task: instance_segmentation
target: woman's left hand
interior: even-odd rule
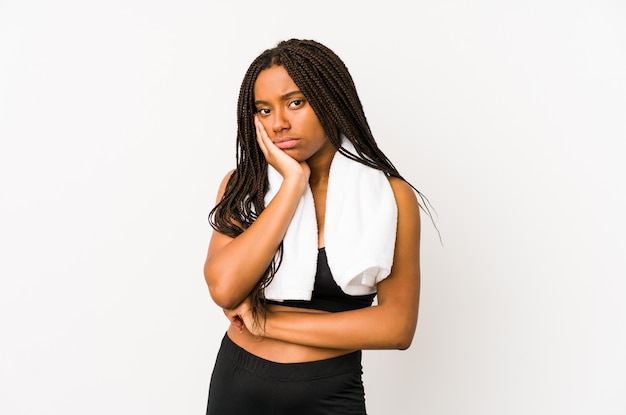
[[[234,309],[224,309],[223,311],[226,316],[231,322],[232,325],[240,332],[242,332],[244,328],[255,336],[263,336],[264,332],[263,328],[265,325],[265,320],[261,320],[263,316],[258,316],[260,321],[256,321],[251,305],[251,299],[247,298]]]

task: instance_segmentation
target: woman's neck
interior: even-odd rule
[[[326,151],[322,154],[317,154],[308,160],[307,161],[311,171],[309,183],[312,188],[327,184],[329,176],[330,167],[336,151],[333,147],[332,151]]]

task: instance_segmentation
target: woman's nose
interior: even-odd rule
[[[287,115],[284,111],[275,111],[274,116],[272,122],[272,130],[277,133],[287,129],[291,126],[290,125]]]

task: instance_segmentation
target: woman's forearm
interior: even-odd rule
[[[276,195],[251,226],[244,232],[235,238],[231,238],[218,234],[212,238],[204,268],[205,277],[212,297],[216,304],[223,308],[232,308],[245,299],[267,268],[274,257],[280,243],[283,238],[305,188],[307,181],[294,179],[285,179]]]
[[[374,306],[352,311],[333,313],[276,312],[268,314],[264,336],[277,340],[309,346],[326,348],[347,349],[405,349],[410,346],[415,332],[417,320],[417,310],[400,310],[395,307],[388,306]]]

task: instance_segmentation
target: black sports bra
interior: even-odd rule
[[[274,304],[300,308],[320,310],[334,312],[353,310],[371,306],[377,293],[367,295],[353,296],[344,293],[335,281],[328,265],[325,249],[321,247],[318,252],[317,270],[316,273],[313,293],[311,301],[303,300],[293,300],[277,301],[267,300],[267,304]]]

